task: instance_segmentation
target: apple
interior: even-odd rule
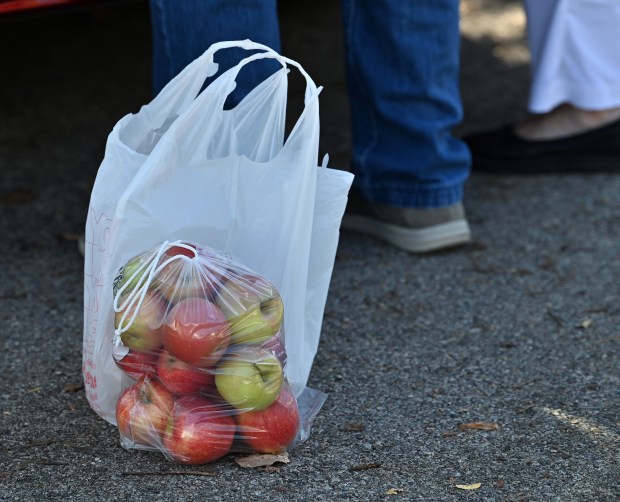
[[[170,303],[175,304],[187,298],[194,298],[213,299],[223,279],[226,269],[217,264],[217,255],[204,248],[199,248],[191,244],[186,244],[195,250],[191,250],[178,246],[173,246],[164,253],[161,263],[172,257],[180,255],[184,257],[167,263],[157,274],[156,286]]]
[[[209,298],[212,293],[207,282],[201,273],[201,268],[196,259],[190,258],[185,258],[170,262],[162,268],[157,275],[156,282],[157,289],[161,291],[164,296],[170,303],[175,304],[187,298]]]
[[[178,303],[170,310],[162,327],[163,346],[173,355],[184,362],[190,365],[203,368],[214,365],[225,352],[230,342],[230,333],[229,324],[217,306],[208,300],[200,298],[188,298]]]
[[[144,446],[161,446],[162,437],[167,425],[173,409],[173,395],[155,379],[149,376],[145,376],[123,392],[117,401],[116,410],[116,421],[122,438]]]
[[[184,464],[202,464],[214,461],[222,457],[228,453],[232,445],[236,429],[236,424],[230,410],[218,405],[199,395],[191,395],[178,398],[175,403],[172,415],[168,421],[163,439],[164,451],[177,462]]]
[[[192,278],[192,264],[197,256],[196,246],[189,243],[182,243],[192,249],[180,246],[173,246],[166,250],[160,260],[158,265],[175,256],[181,256],[186,257],[174,260],[163,267],[157,274],[156,283],[158,288],[170,303],[175,303],[185,298],[196,296],[200,296],[205,297],[201,283],[198,277]]]
[[[259,344],[275,335],[281,328],[283,317],[283,304],[279,293],[273,284],[262,277],[249,274],[243,274],[238,276],[232,275],[224,282],[217,295],[216,302],[230,323],[232,340],[232,344]]]
[[[287,359],[287,355],[286,351],[285,346],[282,340],[282,332],[279,332],[277,335],[272,337],[261,343],[260,347],[264,348],[268,350],[278,358],[283,367],[286,365]]]
[[[161,347],[162,342],[161,337],[161,328],[165,318],[168,305],[159,292],[148,290],[133,322],[129,324],[138,305],[139,298],[134,302],[115,314],[115,328],[123,328],[129,326],[127,330],[120,333],[121,340],[125,346],[142,352],[147,352]],[[121,298],[120,305],[121,307],[126,297]],[[121,320],[124,321],[121,327]]]
[[[116,296],[119,290],[126,286],[123,291],[123,293],[128,293],[135,289],[140,283],[145,273],[148,269],[149,254],[143,253],[132,258],[124,265],[120,268],[113,282],[113,295]]]
[[[215,283],[221,284],[229,273],[228,267],[230,260],[224,256],[219,254],[210,248],[203,246],[196,248],[199,259],[210,275]]]
[[[155,375],[159,354],[158,350],[146,352],[140,352],[133,349],[128,350],[122,346],[113,348],[113,358],[118,367],[132,379],[137,380],[146,374]]]
[[[214,382],[213,370],[193,367],[175,357],[165,350],[162,350],[157,364],[157,374],[161,383],[174,394],[189,394],[196,393],[202,390],[206,391],[213,388]]]
[[[166,250],[164,254],[167,257],[171,257],[179,255],[183,255],[190,258],[193,258],[197,256],[197,246],[191,243],[187,242],[182,242],[183,246],[173,246]],[[192,248],[188,249],[187,247]]]
[[[296,438],[300,423],[300,417],[297,402],[293,394],[287,387],[283,387],[277,399],[267,409],[243,412],[235,417],[238,426],[237,434],[252,451],[259,453],[277,453],[286,450]]]
[[[250,410],[261,410],[266,408],[274,402],[280,392],[284,379],[282,366],[277,357],[268,350],[260,347],[248,345],[228,353],[218,365],[216,370],[215,379],[216,387],[222,398],[237,409]]]

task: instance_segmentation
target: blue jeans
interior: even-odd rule
[[[451,129],[462,120],[462,109],[459,91],[459,0],[410,1],[406,0],[341,0],[345,36],[347,80],[352,122],[353,149],[351,170],[356,176],[354,184],[368,200],[393,206],[427,208],[447,206],[462,201],[464,184],[469,174],[470,155],[465,143],[451,134]],[[154,39],[154,86],[155,92],[215,41],[249,38],[280,51],[280,38],[275,0],[150,0]],[[252,65],[240,75],[237,99],[277,67],[267,64],[260,68]],[[241,54],[226,49],[217,61],[226,68],[239,61]]]
[[[155,95],[177,74],[215,42],[248,39],[268,46],[280,53],[280,34],[277,13],[276,0],[150,0],[151,18],[153,38],[153,90]],[[237,87],[228,100],[230,106],[234,105],[256,85],[282,66],[271,60],[263,60],[244,67],[237,80]],[[228,49],[217,52],[213,60],[221,66],[214,78],[252,53],[242,49]]]

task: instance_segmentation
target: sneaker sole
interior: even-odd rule
[[[417,253],[425,253],[466,244],[471,241],[471,233],[467,220],[463,219],[419,229],[413,229],[382,222],[374,218],[357,215],[344,215],[341,227],[344,230],[365,234],[385,241],[402,250]]]

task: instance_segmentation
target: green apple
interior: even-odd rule
[[[148,265],[144,262],[149,258],[145,254],[141,254],[132,258],[124,265],[120,268],[113,282],[113,295],[116,296],[119,290],[124,287],[123,294],[131,293],[140,283],[145,273],[148,269]]]
[[[217,367],[215,375],[215,381],[218,392],[227,402],[236,408],[246,411],[267,409],[277,398],[283,385],[284,378],[282,365],[274,354],[264,348],[253,346],[244,346],[225,355]]]
[[[131,321],[138,304],[138,300],[132,305],[131,303],[125,308],[115,314],[115,329],[123,329],[129,324],[129,328],[121,332],[120,337],[124,346],[142,352],[147,352],[157,349],[162,346],[162,326],[166,316],[168,305],[162,295],[156,291],[149,290],[146,293],[143,301],[135,316],[133,323]],[[119,302],[121,306],[128,295],[124,295]]]
[[[261,344],[275,335],[280,329],[282,324],[284,311],[282,300],[275,286],[262,277],[246,274],[240,276],[232,275],[223,284],[218,293],[216,302],[229,322],[231,327],[232,344]]]

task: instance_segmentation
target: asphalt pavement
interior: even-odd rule
[[[290,463],[261,469],[243,469],[231,456],[202,468],[177,467],[159,454],[123,450],[116,429],[90,410],[82,385],[83,264],[74,240],[84,227],[91,188],[104,152],[106,137],[120,118],[150,100],[150,28],[146,4],[138,2],[91,10],[0,20],[0,113],[0,212],[0,501],[69,500],[201,500],[224,501],[272,500],[551,501],[620,501],[619,362],[620,178],[615,175],[515,177],[473,175],[467,183],[465,203],[475,242],[468,247],[426,256],[410,255],[360,235],[342,233],[325,314],[321,342],[308,385],[329,395],[314,423],[310,438],[290,453]],[[528,70],[520,4],[507,1],[473,0],[464,3],[462,89],[466,115],[458,134],[512,121],[522,115],[527,94]],[[331,166],[347,168],[350,143],[337,1],[281,3],[284,54],[300,61],[324,90],[322,97],[322,151],[331,153]]]

